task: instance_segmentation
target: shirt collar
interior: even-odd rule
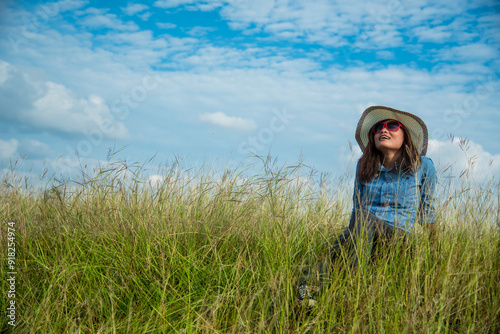
[[[388,169],[384,166],[381,164],[379,166],[379,171],[382,172],[388,172],[393,170],[394,169],[394,165],[391,169]]]

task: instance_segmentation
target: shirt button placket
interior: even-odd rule
[[[389,206],[387,195],[389,191],[389,182],[387,179],[388,176],[386,172],[385,175],[385,179],[384,177],[385,182],[382,185],[382,200],[383,198],[382,207],[384,207],[385,208]]]

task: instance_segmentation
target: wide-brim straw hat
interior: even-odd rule
[[[407,112],[383,106],[373,106],[366,109],[363,113],[357,125],[355,137],[362,151],[363,152],[369,141],[368,137],[370,129],[377,123],[384,120],[391,119],[399,121],[404,127],[404,129],[410,133],[413,143],[420,155],[425,155],[428,147],[428,132],[427,127],[423,121],[417,116]]]

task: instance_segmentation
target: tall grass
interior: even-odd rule
[[[269,161],[263,161],[262,171],[252,176],[244,171],[199,169],[182,171],[178,168],[164,168],[154,183],[147,182],[140,167],[132,168],[123,163],[112,163],[91,173],[83,170],[79,180],[63,180],[41,187],[30,187],[27,182],[16,182],[16,175],[6,176],[2,181],[0,210],[1,222],[2,265],[6,263],[7,221],[16,221],[18,321],[15,329],[8,325],[5,316],[7,296],[0,298],[2,332],[31,333],[321,333],[327,332],[394,333],[500,333],[500,248],[498,195],[456,191],[452,201],[442,199],[438,202],[440,231],[437,240],[431,242],[422,230],[415,229],[411,253],[401,247],[391,250],[381,248],[375,260],[354,273],[340,259],[334,263],[329,285],[319,297],[315,308],[307,311],[296,304],[295,283],[302,266],[313,263],[326,253],[333,239],[348,223],[351,185],[333,189],[310,187],[300,166],[277,168]],[[8,290],[6,279],[0,282],[3,292]]]

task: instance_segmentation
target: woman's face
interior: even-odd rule
[[[397,131],[393,132],[388,130],[386,125],[379,133],[374,133],[374,140],[376,148],[380,151],[385,155],[392,151],[392,152],[396,152],[403,146],[404,138],[404,130],[400,127]],[[382,122],[385,123],[394,120],[386,120]]]

